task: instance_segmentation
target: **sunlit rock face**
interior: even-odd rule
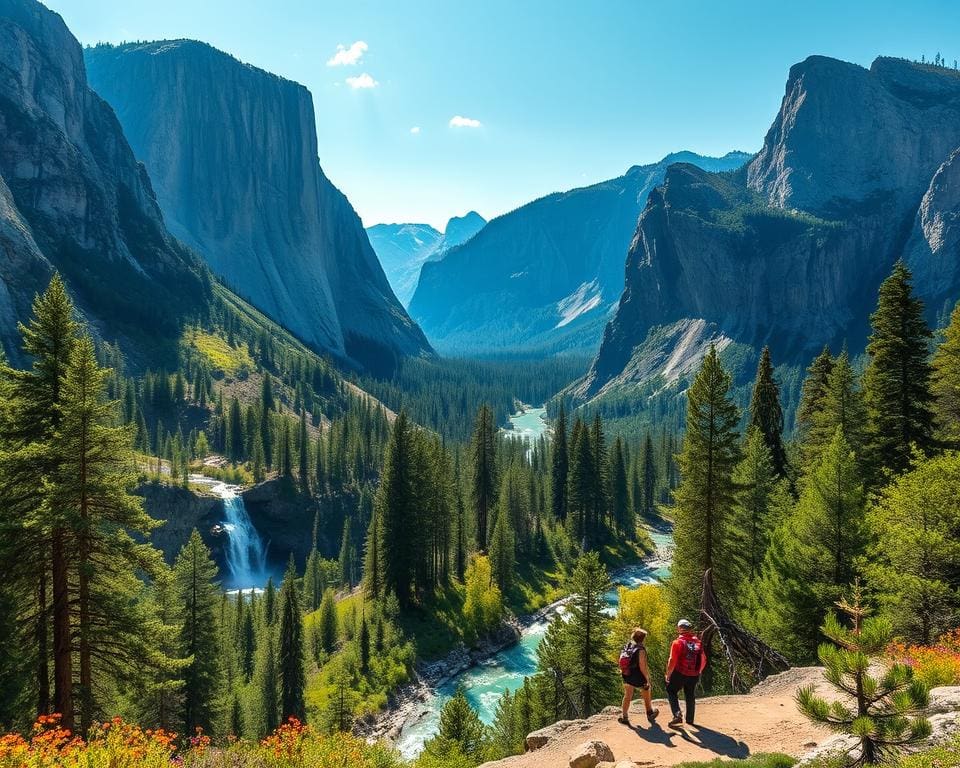
[[[663,184],[651,193],[628,253],[625,287],[590,373],[573,388],[580,399],[666,375],[656,361],[671,360],[673,348],[683,358],[697,358],[696,347],[727,339],[756,349],[768,343],[778,363],[804,365],[823,345],[849,343],[854,353],[864,348],[869,314],[875,306],[878,288],[896,260],[903,257],[915,272],[917,292],[927,301],[931,321],[943,305],[960,299],[960,254],[957,250],[958,172],[955,150],[960,146],[960,76],[956,71],[885,58],[877,59],[870,69],[818,56],[792,67],[782,105],[759,153],[743,170],[732,174],[708,174],[688,164],[668,168]]]
[[[319,164],[313,100],[307,88],[248,65],[201,42],[180,40],[88,48],[84,53],[92,85],[113,107],[135,152],[150,172],[161,208],[172,232],[196,250],[230,287],[315,348],[366,366],[397,355],[431,354],[428,343],[393,294],[350,201],[326,178]]]

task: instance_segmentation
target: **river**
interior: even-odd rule
[[[523,679],[537,671],[537,649],[547,630],[549,619],[542,619],[531,624],[522,631],[519,643],[496,654],[485,662],[471,668],[441,684],[430,698],[423,702],[411,720],[404,725],[397,742],[397,748],[407,758],[413,758],[421,752],[425,742],[438,732],[440,711],[447,700],[453,696],[458,685],[463,684],[468,699],[486,725],[492,723],[498,700],[505,690],[514,691],[523,684]],[[667,530],[650,530],[657,552],[645,562],[623,568],[612,574],[612,580],[616,586],[634,587],[644,583],[653,583],[667,575],[672,547],[672,537]],[[511,429],[504,429],[505,435],[515,431],[524,439],[535,442],[549,427],[545,415],[545,408],[526,408],[510,417]],[[618,600],[616,587],[605,595],[609,613],[615,614]]]

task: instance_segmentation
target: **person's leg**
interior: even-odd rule
[[[674,718],[680,718],[681,713],[678,695],[681,685],[678,679],[680,673],[674,672],[671,676],[667,684],[666,688],[668,700]]]
[[[645,688],[641,689],[641,694],[645,707],[648,718],[653,719],[658,712],[653,707],[651,689],[649,685]]]
[[[686,722],[689,724],[695,724],[696,692],[696,687],[698,683],[698,677],[694,676],[685,676],[683,688],[684,692],[686,707]]]
[[[622,718],[627,720],[629,713],[629,709],[633,696],[634,688],[631,684],[624,683],[624,693],[622,703]]]

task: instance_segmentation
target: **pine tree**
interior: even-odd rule
[[[414,455],[416,450],[415,440],[405,414],[402,410],[394,423],[387,445],[381,476],[381,480],[375,496],[374,506],[379,528],[378,566],[381,570],[384,591],[394,593],[402,606],[408,606],[412,600],[415,558],[416,554],[410,540],[419,533],[416,529],[415,489],[414,480],[416,459]]]
[[[833,441],[823,452],[817,464],[807,475],[797,506],[774,534],[756,593],[754,629],[769,643],[793,658],[805,660],[811,657],[817,645],[817,628],[826,616],[829,609],[854,580],[856,560],[866,549],[868,532],[865,523],[865,498],[856,460],[839,427]]]
[[[828,347],[825,346],[821,352],[808,367],[801,391],[796,417],[797,434],[802,444],[805,440],[813,423],[815,414],[821,409],[823,398],[826,392],[828,380],[833,367],[833,358]]]
[[[569,459],[567,502],[568,506],[567,527],[575,541],[585,544],[588,534],[588,528],[593,507],[592,491],[593,453],[588,429],[578,417],[572,428]]]
[[[935,398],[936,436],[943,443],[953,448],[960,448],[960,301],[952,311],[943,341],[937,348],[932,361],[932,382],[931,389]]]
[[[260,650],[255,677],[259,708],[259,723],[258,736],[262,737],[273,732],[280,724],[280,706],[275,634],[274,630],[268,627],[265,631],[263,640],[260,644]]]
[[[361,618],[360,626],[358,632],[358,642],[357,640],[361,673],[365,675],[369,673],[370,667],[370,636],[368,623],[364,614]]]
[[[554,520],[562,523],[566,520],[567,510],[567,481],[568,467],[566,417],[562,403],[559,410],[551,443],[551,507]]]
[[[36,711],[43,715],[52,709],[61,715],[62,726],[74,729],[73,666],[70,608],[68,533],[61,517],[45,503],[45,486],[36,479],[56,470],[62,455],[52,437],[61,423],[60,405],[62,386],[78,329],[71,300],[59,274],[54,274],[45,292],[34,299],[30,323],[19,326],[24,356],[32,360],[31,368],[22,372],[4,367],[5,388],[3,434],[8,449],[3,456],[3,571],[10,589],[15,585],[23,596],[23,621],[32,627],[31,643],[36,661],[35,682],[37,694]],[[53,658],[53,696],[49,684],[49,660]],[[52,644],[48,632],[48,611],[52,628]]]
[[[737,573],[735,553],[731,545],[731,524],[736,500],[733,473],[740,456],[736,426],[739,420],[738,410],[730,396],[731,378],[723,368],[715,348],[711,347],[687,394],[687,430],[679,459],[682,481],[676,492],[675,554],[671,577],[668,584],[674,609],[679,614],[689,613],[698,606],[704,572],[711,568],[715,586],[722,597],[734,605],[737,599]]]
[[[79,674],[80,731],[86,734],[101,707],[95,705],[94,664],[117,680],[127,676],[132,660],[141,658],[146,644],[137,598],[142,588],[137,575],[138,569],[160,570],[160,554],[148,544],[135,544],[128,535],[146,537],[157,524],[144,512],[142,499],[128,491],[137,482],[129,428],[112,426],[117,416],[117,402],[106,400],[106,381],[109,371],[99,368],[91,339],[85,335],[75,343],[63,381],[60,401],[57,406],[60,417],[54,437],[63,457],[48,479],[48,499],[52,509],[57,509],[75,547],[77,595],[70,608],[71,622],[76,628]]]
[[[903,471],[909,463],[913,446],[925,453],[932,447],[933,417],[931,408],[932,396],[930,388],[931,370],[928,360],[928,341],[932,335],[923,318],[923,302],[913,295],[910,272],[902,262],[897,262],[891,275],[881,284],[877,309],[871,316],[872,332],[867,347],[869,361],[864,378],[864,394],[867,407],[870,458],[875,477],[884,470]]]
[[[301,408],[300,415],[298,438],[298,454],[299,458],[298,475],[302,493],[306,494],[310,494],[310,443],[307,430],[306,411]]]
[[[806,458],[809,463],[814,463],[822,451],[832,440],[837,428],[841,429],[848,444],[861,461],[863,457],[864,439],[863,431],[867,421],[866,412],[856,375],[851,366],[846,346],[833,363],[821,401],[819,410],[813,415],[806,445]]]
[[[138,688],[137,710],[138,722],[148,727],[157,728],[172,732],[177,728],[183,704],[183,671],[192,660],[179,658],[182,614],[172,571],[167,568],[160,568],[154,573],[152,582],[146,593],[146,612],[149,618],[144,629],[149,639],[142,660],[143,683]]]
[[[749,426],[759,430],[767,447],[776,475],[781,478],[786,478],[788,469],[786,452],[783,441],[784,422],[778,385],[774,378],[769,348],[765,346],[762,351],[757,371],[749,409]]]
[[[336,649],[338,634],[338,625],[335,596],[332,588],[327,588],[324,592],[320,605],[318,620],[317,618],[320,644],[324,652],[331,655]]]
[[[339,566],[342,582],[348,589],[352,589],[356,581],[355,552],[351,540],[351,528],[349,518],[345,518],[342,533],[339,557]]]
[[[643,482],[642,486],[643,494],[643,514],[648,517],[653,516],[655,509],[656,480],[657,476],[653,442],[648,432],[645,437],[642,459]]]
[[[485,551],[487,547],[489,519],[496,501],[497,486],[496,469],[496,446],[495,442],[493,413],[490,407],[484,404],[479,409],[475,423],[472,444],[472,475],[471,479],[472,499],[475,509],[475,526],[478,550]]]
[[[353,721],[354,695],[350,685],[350,677],[348,671],[341,665],[334,674],[334,690],[330,697],[327,709],[324,713],[324,723],[328,732],[349,732]]]
[[[292,555],[281,586],[280,597],[279,653],[280,703],[282,720],[293,716],[302,722],[306,722],[305,688],[306,682],[303,637],[302,608],[299,594],[296,584],[296,572]]]
[[[490,559],[494,581],[502,592],[507,592],[512,584],[514,572],[516,565],[516,552],[514,535],[509,522],[509,515],[504,511],[497,513],[490,545]]]
[[[610,588],[609,577],[596,552],[587,552],[580,557],[568,584],[570,595],[569,614],[570,618],[565,631],[564,652],[566,665],[569,670],[564,683],[578,705],[581,716],[588,717],[616,698],[617,683],[610,660],[610,620],[605,611],[604,595]]]
[[[590,510],[587,531],[591,543],[596,544],[601,541],[606,525],[608,502],[609,477],[607,471],[607,464],[606,441],[600,415],[596,413],[592,426],[590,436],[591,460],[591,471],[589,475]]]
[[[455,745],[461,754],[478,760],[482,759],[485,737],[485,729],[476,712],[470,705],[463,686],[459,685],[456,690],[454,696],[445,703],[440,713],[439,731],[435,742],[424,747],[429,751],[437,752],[442,757],[445,753],[445,748],[449,745]]]
[[[861,605],[860,590],[856,587],[852,604],[841,600],[838,605],[853,626],[844,626],[832,612],[821,631],[833,643],[820,645],[818,656],[825,669],[824,678],[840,695],[840,700],[828,701],[816,695],[816,686],[811,685],[797,691],[797,700],[800,710],[815,723],[856,738],[858,745],[856,752],[847,755],[844,764],[848,766],[870,766],[890,763],[907,747],[918,743],[930,735],[931,725],[922,713],[929,703],[928,688],[914,676],[910,667],[899,664],[888,665],[878,678],[871,675],[871,660],[883,655],[892,638],[892,629],[884,619],[868,617],[869,611]]]
[[[384,576],[382,568],[381,557],[383,545],[380,527],[380,518],[375,504],[368,528],[365,546],[363,583],[365,596],[372,601],[383,595],[384,587]]]
[[[779,484],[767,442],[762,432],[752,425],[748,430],[743,452],[743,456],[734,473],[734,482],[737,488],[733,527],[736,553],[739,560],[742,576],[750,580],[759,577],[768,546],[771,533],[776,523],[775,519],[778,493],[782,494],[786,491]]]
[[[866,575],[887,618],[899,636],[928,647],[942,634],[954,627],[960,607],[960,598],[956,590],[956,574],[960,572],[960,549],[957,545],[955,532],[960,528],[960,456],[952,452],[929,459],[918,459],[914,467],[884,489],[880,498],[867,517],[875,537],[867,557]]]
[[[214,581],[217,576],[217,569],[198,532],[194,529],[188,541],[178,554],[174,568],[174,577],[183,613],[181,636],[181,654],[193,660],[184,671],[184,697],[182,714],[183,732],[193,734],[198,726],[209,732],[213,731],[221,711],[221,698],[223,690],[223,671],[220,658],[218,638],[219,632],[217,607],[219,599],[218,589]]]
[[[624,455],[623,440],[617,435],[609,460],[610,494],[612,514],[618,533],[631,541],[636,538],[636,527],[633,511],[630,502],[626,467]]]

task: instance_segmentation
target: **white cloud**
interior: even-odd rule
[[[475,119],[458,115],[456,115],[450,119],[449,124],[450,127],[459,128],[478,128],[482,126],[481,122]]]
[[[361,75],[346,78],[345,82],[353,89],[371,89],[376,87],[380,84],[373,77],[366,73],[359,74]]]
[[[414,126],[410,128],[410,133],[416,135],[420,134],[421,130],[421,126]]]
[[[325,63],[328,67],[356,65],[360,61],[364,54],[368,49],[368,44],[361,40],[353,43],[348,47],[341,44],[337,46],[336,53]]]

